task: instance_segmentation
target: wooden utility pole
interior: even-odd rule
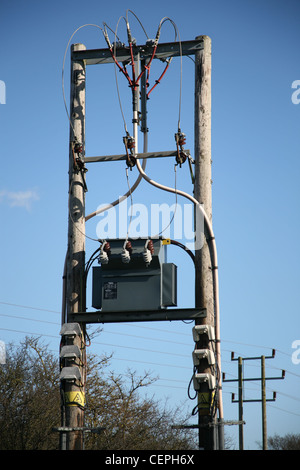
[[[239,450],[243,450],[244,448],[244,440],[243,425],[244,427],[243,420],[243,364],[242,357],[238,357],[238,386],[239,408],[239,439]]]
[[[267,450],[267,425],[266,402],[275,401],[277,393],[273,392],[273,398],[269,399],[266,398],[266,380],[277,380],[285,378],[285,372],[283,369],[281,377],[266,377],[265,372],[265,359],[273,359],[275,356],[275,349],[273,349],[271,356],[243,357],[234,358],[234,352],[231,353],[231,360],[238,360],[238,379],[225,379],[225,375],[223,372],[223,382],[238,382],[239,390],[239,400],[234,400],[234,394],[232,394],[232,403],[239,403],[239,421],[240,425],[239,430],[239,436],[240,450],[243,450],[243,431],[242,427],[244,423],[243,420],[243,403],[256,402],[261,402],[262,406],[262,446],[263,450]],[[243,381],[261,381],[261,399],[243,399]],[[261,364],[261,377],[247,378],[243,377],[242,372],[242,363],[247,360],[260,360]]]
[[[202,204],[210,222],[212,221],[211,156],[211,38],[202,35],[203,43],[203,48],[195,53],[195,168],[195,175],[194,196],[197,201]],[[204,238],[203,246],[195,250],[195,307],[206,308],[207,314],[206,318],[196,320],[196,325],[208,324],[215,328],[214,307],[214,294],[210,250],[207,242]],[[201,384],[202,389],[198,394],[199,438],[199,447],[208,450],[216,450],[216,426],[212,425],[215,421],[210,414],[208,404],[212,398],[206,384]],[[197,348],[202,349],[212,349],[205,335],[201,335]],[[212,373],[206,360],[201,360],[197,373]]]
[[[262,438],[263,450],[267,450],[267,425],[266,404],[266,387],[265,366],[265,356],[261,356],[261,391],[262,413]]]
[[[85,65],[83,61],[71,59],[70,119],[69,168],[69,197],[68,232],[67,275],[66,302],[68,323],[71,314],[85,311],[85,291],[84,286],[85,250],[85,170],[84,165],[85,143]],[[65,419],[64,426],[69,429],[66,435],[66,450],[83,450],[83,431],[73,431],[74,428],[83,428],[84,424],[84,405],[83,407],[85,388],[85,326],[80,323],[81,333],[74,338],[73,344],[79,347],[81,354],[79,366],[81,377],[80,383],[65,383],[64,387]],[[87,49],[81,44],[76,44],[71,47],[71,54],[75,51],[81,51]],[[82,398],[79,400],[74,398],[78,396]]]

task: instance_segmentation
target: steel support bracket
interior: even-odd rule
[[[76,313],[69,315],[70,321],[74,321],[87,324],[96,323],[112,323],[129,322],[152,321],[168,321],[189,320],[193,320],[206,317],[206,308],[188,308],[186,309],[165,309],[149,311],[126,312],[105,312],[101,311]]]

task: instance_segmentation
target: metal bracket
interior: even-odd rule
[[[128,159],[126,154],[120,154],[118,155],[109,155],[89,157],[85,157],[84,160],[85,163],[102,162],[117,161],[124,160]],[[135,155],[135,158],[139,159],[152,158],[158,158],[163,157],[161,158],[170,157],[176,157],[177,155],[177,150],[172,151],[151,152],[143,153],[139,153]],[[189,157],[190,155],[190,150],[186,149],[185,152]]]
[[[198,51],[203,49],[204,41],[203,35],[195,40],[170,43],[158,43],[155,55],[155,59],[159,59],[162,60],[171,57],[193,55]],[[86,65],[114,63],[109,47],[104,49],[96,49],[72,51],[72,61],[83,61]],[[152,46],[144,45],[136,45],[134,49],[134,55],[139,55],[141,59],[146,59],[152,57],[153,50]],[[117,58],[120,63],[131,60],[131,55],[129,47],[117,48]]]
[[[239,421],[237,421],[231,420],[227,421],[219,421],[215,423],[211,422],[201,424],[189,425],[174,425],[173,424],[172,429],[198,429],[204,427],[219,427],[225,425],[241,425],[241,424],[245,425],[247,423],[244,421],[237,420]]]
[[[200,309],[200,308],[175,309],[165,309],[149,311],[126,312],[108,312],[98,311],[87,313],[89,312],[81,312],[69,315],[70,321],[74,321],[87,324],[88,323],[111,323],[128,322],[151,321],[167,321],[190,320],[194,320],[200,318],[206,318],[207,312],[205,308]]]
[[[103,427],[97,427],[93,428],[83,427],[65,427],[61,426],[63,427],[52,428],[52,431],[55,432],[65,433],[70,432],[75,432],[79,431],[84,432],[89,432],[99,434],[107,428]]]

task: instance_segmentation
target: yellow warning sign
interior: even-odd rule
[[[209,411],[211,406],[213,402],[214,396],[214,392],[203,392],[198,394],[198,406],[199,414],[201,415],[205,415],[209,414]]]
[[[65,399],[66,405],[71,406],[85,406],[85,396],[84,392],[78,391],[71,391],[69,392],[65,392]]]
[[[199,398],[198,400],[199,404],[203,405],[203,407],[208,407],[210,402],[210,393],[201,393],[199,394]]]

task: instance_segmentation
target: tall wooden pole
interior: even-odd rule
[[[266,405],[266,388],[265,367],[265,356],[261,356],[261,391],[262,413],[262,432],[263,450],[267,450],[267,426]]]
[[[239,450],[243,450],[244,449],[244,445],[243,424],[243,362],[242,357],[238,357],[238,381],[239,401],[239,423],[240,421],[239,428]]]
[[[84,61],[74,61],[71,57],[70,126],[69,169],[69,203],[68,236],[66,303],[67,309],[67,319],[69,323],[69,315],[85,311],[84,269],[85,265],[85,174],[83,160],[85,152],[85,67]],[[81,352],[80,371],[82,376],[80,383],[65,383],[65,397],[70,397],[66,401],[65,414],[65,426],[70,429],[84,427],[84,408],[83,404],[85,389],[85,336],[84,325],[80,325],[82,334],[76,336],[73,344],[77,345]],[[83,450],[83,431],[69,431],[66,435],[66,450]],[[71,52],[86,49],[83,44],[76,44],[71,47]],[[82,400],[75,400],[76,393]]]
[[[211,223],[212,219],[211,159],[211,39],[203,35],[203,48],[195,53],[195,174],[194,197],[202,204]],[[211,259],[208,243],[205,239],[202,248],[195,250],[195,307],[200,308],[206,308],[207,314],[206,318],[197,320],[195,324],[206,324],[215,327],[214,308],[214,296]],[[216,450],[216,427],[211,425],[215,422],[210,413],[208,403],[211,399],[209,388],[205,389],[205,384],[201,384],[201,389],[198,394],[199,422],[199,447],[208,450]],[[200,349],[212,349],[205,335],[200,335],[200,342],[196,345]],[[197,373],[212,373],[206,360],[201,360]]]

